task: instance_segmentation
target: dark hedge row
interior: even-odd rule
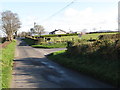
[[[4,37],[0,37],[0,43],[4,43],[6,40],[6,38]]]

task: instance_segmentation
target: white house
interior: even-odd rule
[[[63,30],[59,29],[57,30],[55,30],[49,33],[50,34],[65,34],[67,33]]]

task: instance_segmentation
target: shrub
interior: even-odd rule
[[[6,37],[0,37],[0,43],[4,43],[6,41]]]
[[[118,54],[120,53],[119,49],[120,51],[120,40],[113,41],[109,40],[97,40],[97,41],[93,43],[87,44],[81,43],[83,44],[74,45],[73,43],[69,43],[67,47],[67,53],[70,55],[79,55],[77,56],[82,55],[89,57],[87,56],[94,57],[100,57],[104,59],[108,59],[106,60],[111,59],[115,60],[113,59],[117,60],[119,58],[116,58],[120,56]]]

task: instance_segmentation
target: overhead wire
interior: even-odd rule
[[[61,9],[50,16],[41,22],[44,22],[50,19],[55,16],[68,7],[73,4],[76,0],[74,0],[67,5]]]

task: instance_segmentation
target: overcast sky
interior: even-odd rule
[[[22,23],[22,27],[21,27],[20,31],[29,31],[33,26],[35,21],[38,24],[43,25],[46,31],[52,31],[56,29],[62,29],[66,31],[71,31],[69,30],[76,31],[83,31],[83,29],[87,29],[87,31],[94,31],[93,28],[96,28],[96,30],[116,30],[118,27],[117,21],[118,17],[118,1],[120,0],[75,0],[74,1],[74,3],[73,3],[66,8],[65,9],[64,7],[74,0],[71,0],[9,0],[1,0],[0,5],[0,12],[8,10],[10,10],[13,12],[18,14],[20,19]],[[64,8],[63,10],[60,12],[58,12],[58,11],[63,8]],[[49,16],[54,15],[51,17]]]

